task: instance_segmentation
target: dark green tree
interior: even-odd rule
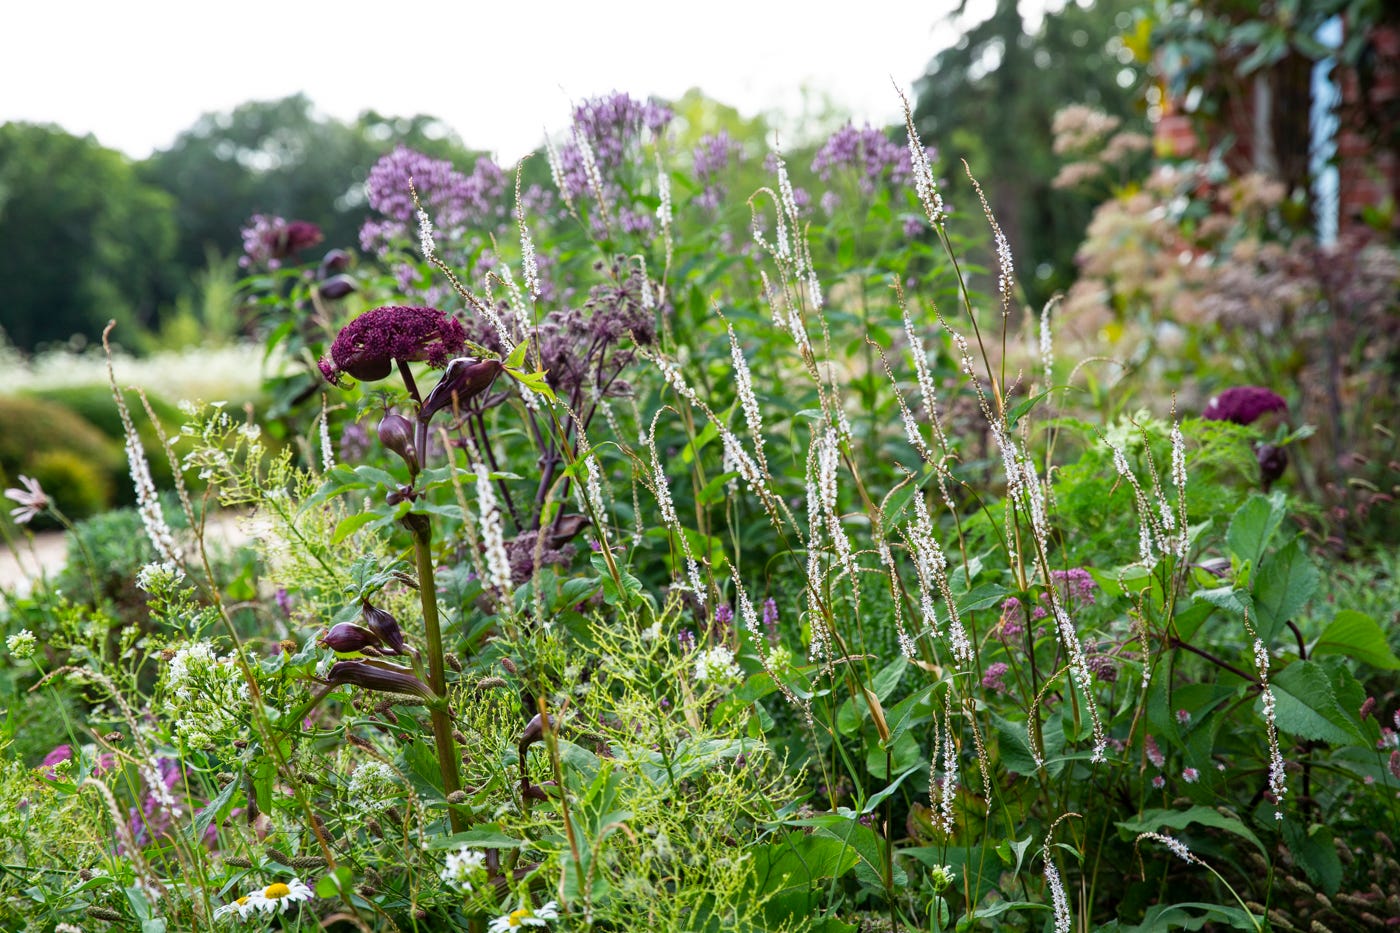
[[[11,342],[23,350],[80,335],[93,340],[110,318],[149,326],[155,318],[160,283],[168,274],[175,243],[174,205],[168,194],[142,182],[133,164],[122,153],[102,147],[93,137],[75,137],[54,126],[12,123],[0,127],[0,324]]]
[[[246,103],[229,112],[205,114],[168,149],[155,153],[140,166],[145,179],[175,196],[180,233],[177,260],[187,277],[205,267],[210,249],[223,256],[241,252],[240,230],[253,213],[266,213],[317,223],[325,234],[325,247],[354,247],[366,210],[362,184],[377,159],[400,143],[469,168],[473,156],[441,121],[430,116],[388,117],[369,110],[350,123],[318,113],[310,99],[300,94],[279,100]]]
[[[1037,29],[1029,30],[1015,0],[999,0],[991,17],[967,31],[955,46],[937,54],[916,86],[915,121],[924,142],[938,147],[946,173],[948,200],[964,214],[980,210],[960,163],[965,159],[980,181],[1011,244],[1027,299],[1036,307],[1056,291],[1067,288],[1074,276],[1073,257],[1096,203],[1092,197],[1051,188],[1061,162],[1052,151],[1051,122],[1056,111],[1070,104],[1084,103],[1125,119],[1136,113],[1143,98],[1143,72],[1123,46],[1120,35],[1133,25],[1135,0],[1072,1],[1059,10],[1047,13]],[[954,16],[964,14],[965,0]]]

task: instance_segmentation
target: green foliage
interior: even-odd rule
[[[15,346],[30,352],[39,344],[66,341],[75,335],[93,342],[109,318],[147,324],[153,320],[158,294],[175,246],[174,201],[164,192],[142,181],[133,165],[122,154],[100,147],[91,137],[77,138],[50,126],[10,123],[0,127],[0,327]]]
[[[56,484],[52,490],[59,508],[80,518],[110,504],[116,477],[121,469],[120,447],[107,438],[90,422],[64,405],[35,398],[0,397],[0,422],[6,426],[0,433],[0,471],[12,484],[20,474],[38,477],[42,466]],[[60,484],[66,493],[77,497],[70,502],[60,497]]]

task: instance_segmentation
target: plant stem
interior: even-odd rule
[[[461,788],[457,756],[450,714],[446,706],[447,692],[445,678],[444,653],[436,596],[434,568],[431,552],[431,526],[426,516],[411,514],[404,519],[413,537],[421,603],[426,635],[426,651],[429,667],[429,686],[444,702],[444,706],[434,706],[430,712],[437,755],[442,778],[445,796],[450,797]],[[464,831],[466,825],[459,813],[449,805],[449,820],[453,833]]]

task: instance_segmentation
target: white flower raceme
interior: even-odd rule
[[[488,928],[488,933],[505,933],[523,927],[547,927],[547,921],[559,919],[557,902],[551,901],[538,908],[524,906],[510,913],[493,919]]]

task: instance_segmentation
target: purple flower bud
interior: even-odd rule
[[[394,616],[388,612],[371,605],[367,600],[362,603],[362,616],[369,630],[375,634],[394,653],[405,654],[406,646],[400,626]]]
[[[343,622],[332,626],[330,630],[318,639],[318,643],[335,651],[345,653],[359,651],[367,647],[379,647],[382,643],[380,637],[370,630],[351,622]]]
[[[502,363],[498,360],[469,357],[458,357],[449,362],[442,377],[423,402],[419,415],[420,420],[427,422],[438,411],[444,408],[452,408],[454,396],[457,406],[461,407],[488,388],[503,369]]]
[[[318,273],[320,278],[325,279],[342,271],[348,267],[350,260],[349,253],[341,249],[332,249],[326,253],[319,266]]]
[[[525,754],[529,747],[542,739],[544,723],[540,714],[536,714],[529,722],[518,742],[518,748],[521,755]],[[548,721],[551,728],[556,727],[556,721],[552,716]]]
[[[336,275],[324,282],[319,288],[319,292],[322,297],[331,300],[340,300],[357,289],[355,281],[349,275]]]
[[[419,459],[414,443],[414,429],[412,423],[405,417],[393,411],[386,413],[378,426],[378,437],[383,446],[399,455],[407,464],[411,474],[417,474],[420,469]]]
[[[383,662],[356,660],[337,661],[332,665],[325,679],[332,686],[349,685],[382,692],[407,694],[421,697],[431,702],[437,699],[432,690],[408,669]]]
[[[1264,443],[1257,446],[1255,450],[1256,458],[1260,468],[1261,476],[1261,484],[1266,492],[1284,473],[1288,464],[1288,456],[1285,449],[1276,445]]]

